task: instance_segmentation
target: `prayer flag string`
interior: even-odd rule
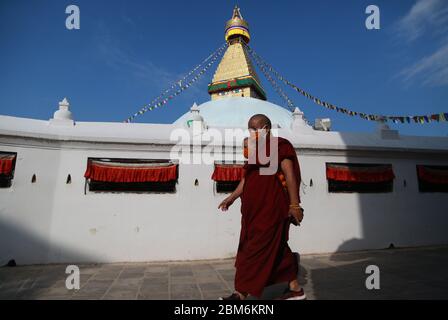
[[[276,82],[270,75],[268,71],[267,71],[265,67],[257,57],[253,55],[251,55],[253,59],[261,71],[262,71],[266,78],[271,84],[274,89],[277,93],[285,102],[288,108],[293,112],[295,108],[295,104],[293,102],[286,94]]]
[[[386,115],[370,114],[359,112],[336,106],[336,105],[326,102],[314,96],[293,84],[284,77],[279,74],[272,66],[267,63],[251,48],[246,43],[246,47],[251,56],[263,66],[262,70],[268,70],[273,74],[281,81],[285,84],[291,87],[296,91],[305,97],[311,100],[315,103],[328,109],[332,110],[351,116],[358,116],[364,120],[386,122],[389,120],[395,123],[409,123],[413,122],[423,124],[433,122],[448,122],[448,112],[443,113],[424,115],[405,116],[397,115]]]
[[[129,123],[136,117],[143,114],[148,111],[151,111],[166,104],[166,103],[174,98],[190,87],[206,73],[206,72],[216,61],[222,55],[226,48],[228,44],[226,43],[220,47],[206,58],[181,79],[173,83],[169,88],[165,90],[151,102],[143,106],[140,110],[136,112],[125,120],[123,122]],[[205,66],[202,69],[193,76],[193,75],[201,66]],[[173,92],[177,88],[177,90]]]

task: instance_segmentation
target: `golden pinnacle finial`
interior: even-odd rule
[[[236,5],[233,10],[232,18],[226,23],[225,30],[225,38],[227,42],[231,42],[231,40],[240,38],[247,43],[250,41],[249,25],[243,18],[241,14],[240,8]]]
[[[233,11],[233,14],[232,19],[238,18],[243,19],[243,18],[240,11],[239,7],[236,4]]]

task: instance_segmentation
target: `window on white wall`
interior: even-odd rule
[[[10,188],[14,177],[15,166],[16,162],[16,155],[18,154],[11,152],[6,152],[0,151],[0,188]]]
[[[328,184],[328,191],[331,193],[385,193],[393,191],[393,181],[395,177],[391,164],[380,164],[348,163],[326,163],[326,173]]]
[[[421,192],[427,193],[434,192],[448,192],[448,166],[422,165],[417,165],[416,167],[417,171],[419,190]]]
[[[178,178],[178,164],[174,163],[169,160],[149,159],[133,159],[111,158],[89,158],[87,162],[87,167],[84,176],[86,179],[86,184],[91,192],[122,192],[145,193],[174,193],[176,190],[176,185]]]
[[[211,178],[215,181],[216,185],[216,192],[221,193],[230,193],[234,191],[238,185],[244,175],[243,164],[238,164],[232,163],[228,164],[224,163],[215,163],[214,171]]]

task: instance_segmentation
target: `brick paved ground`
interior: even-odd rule
[[[48,265],[5,267],[0,268],[0,299],[216,299],[220,296],[231,293],[233,289],[234,259],[227,260],[155,263],[91,264],[79,265],[81,273],[81,290],[67,290],[65,286],[65,265]],[[398,249],[322,255],[303,255],[300,262],[299,281],[304,287],[309,299],[448,299],[448,247],[426,248]],[[367,290],[365,286],[366,267],[373,264],[380,268],[380,290]],[[268,299],[275,298],[285,289],[285,283],[266,288],[263,298]]]

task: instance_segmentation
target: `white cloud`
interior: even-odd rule
[[[427,31],[436,34],[442,34],[447,31],[448,13],[448,1],[444,0],[417,0],[408,13],[398,21],[397,28],[399,35],[405,38],[409,41],[413,41],[423,36]]]
[[[167,89],[174,83],[176,83],[186,75],[190,70],[186,70],[186,74],[173,73],[147,59],[138,58],[132,51],[123,47],[117,37],[114,37],[108,27],[104,23],[99,22],[97,31],[94,37],[97,49],[101,57],[110,67],[115,69],[126,75],[128,75],[143,83],[148,85],[148,91],[154,94],[147,99],[153,99]],[[189,87],[187,95],[192,93],[199,94],[206,90],[206,85],[203,77],[196,82],[194,86]]]
[[[428,38],[434,41],[436,45],[432,52],[419,59],[411,65],[401,70],[398,74],[407,84],[414,80],[419,80],[422,85],[435,86],[444,86],[448,84],[448,0],[417,0],[406,15],[399,20],[397,24],[398,35],[410,45],[418,45],[419,41],[424,41],[428,42]]]
[[[120,45],[120,41],[112,35],[108,28],[101,22],[94,38],[97,48],[102,59],[111,67],[141,80],[157,85],[164,84],[174,81],[175,76],[171,73],[157,66],[148,60],[140,60],[128,50],[126,50]]]
[[[404,69],[400,72],[400,76],[402,76],[403,80],[407,82],[417,77],[421,79],[423,85],[438,86],[448,85],[448,43],[447,43],[436,51],[430,55],[426,56],[422,58],[412,65]]]

